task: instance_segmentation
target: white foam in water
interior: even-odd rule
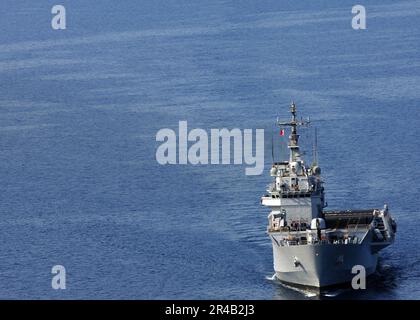
[[[309,290],[311,289],[299,288],[288,285],[285,284],[278,280],[278,279],[275,273],[271,276],[266,276],[265,278],[268,280],[272,281],[276,281],[281,285],[286,288],[289,289],[296,291],[308,298],[313,297],[318,295],[319,294],[314,291]]]
[[[339,291],[332,292],[324,293],[323,296],[328,297],[335,297],[342,293],[342,291],[338,290]]]
[[[285,284],[280,282],[280,284],[284,287],[295,291],[298,292],[308,298],[314,297],[319,295],[319,293],[308,288],[300,288],[288,285]]]
[[[265,280],[268,280],[273,281],[277,279],[275,272],[271,277],[269,276],[264,277],[267,279]]]
[[[332,291],[322,292],[322,296],[329,297],[336,297],[346,292],[348,292],[352,290],[351,288],[341,288]]]

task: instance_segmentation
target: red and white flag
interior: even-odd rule
[[[282,128],[280,131],[280,136],[284,136],[285,132],[284,128],[283,130]]]

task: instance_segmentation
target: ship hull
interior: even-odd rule
[[[369,245],[365,244],[325,244],[321,245],[317,244],[309,245],[287,246],[279,246],[273,243],[274,267],[277,278],[281,281],[288,283],[319,288],[351,282],[356,273],[352,273],[352,268],[357,265],[362,265],[365,269],[367,276],[375,272],[377,265],[378,257],[378,253],[373,253]]]

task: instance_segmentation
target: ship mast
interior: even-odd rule
[[[312,166],[317,166],[318,164],[318,148],[317,146],[318,142],[317,131],[317,127],[315,127],[314,130],[314,137],[313,154],[313,162]]]
[[[291,128],[291,133],[289,137],[289,140],[288,147],[290,150],[290,162],[300,161],[300,155],[298,142],[299,140],[299,135],[297,132],[297,126],[305,126],[309,124],[310,123],[309,119],[307,120],[297,120],[296,116],[297,112],[296,109],[296,105],[293,101],[290,107],[290,111],[292,115],[292,117],[291,121],[282,122],[280,121],[277,122],[277,125],[282,126],[290,126]]]

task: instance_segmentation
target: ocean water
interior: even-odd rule
[[[2,0],[0,8],[0,299],[210,299],[420,299],[420,255],[417,237],[420,214],[419,186],[420,176],[419,128],[420,76],[420,1],[370,1],[366,3],[368,29],[355,31],[351,27],[353,1],[222,1],[150,0],[104,1],[59,0],[67,9],[67,29],[59,31],[51,29],[51,8],[57,1]],[[301,115],[310,116],[318,128],[319,156],[330,208],[382,207],[387,202],[398,224],[397,240],[392,246],[382,251],[379,272],[369,279],[366,291],[341,289],[318,296],[308,292],[284,286],[270,279],[273,273],[271,245],[265,232],[267,211],[258,201],[269,181],[270,156],[266,153],[266,169],[261,176],[245,176],[245,165],[159,165],[156,160],[156,132],[163,128],[177,129],[179,120],[187,120],[189,128],[271,128],[276,117],[288,117],[288,104],[296,100]],[[62,264],[67,269],[66,290],[52,290],[51,285],[51,267]]]

